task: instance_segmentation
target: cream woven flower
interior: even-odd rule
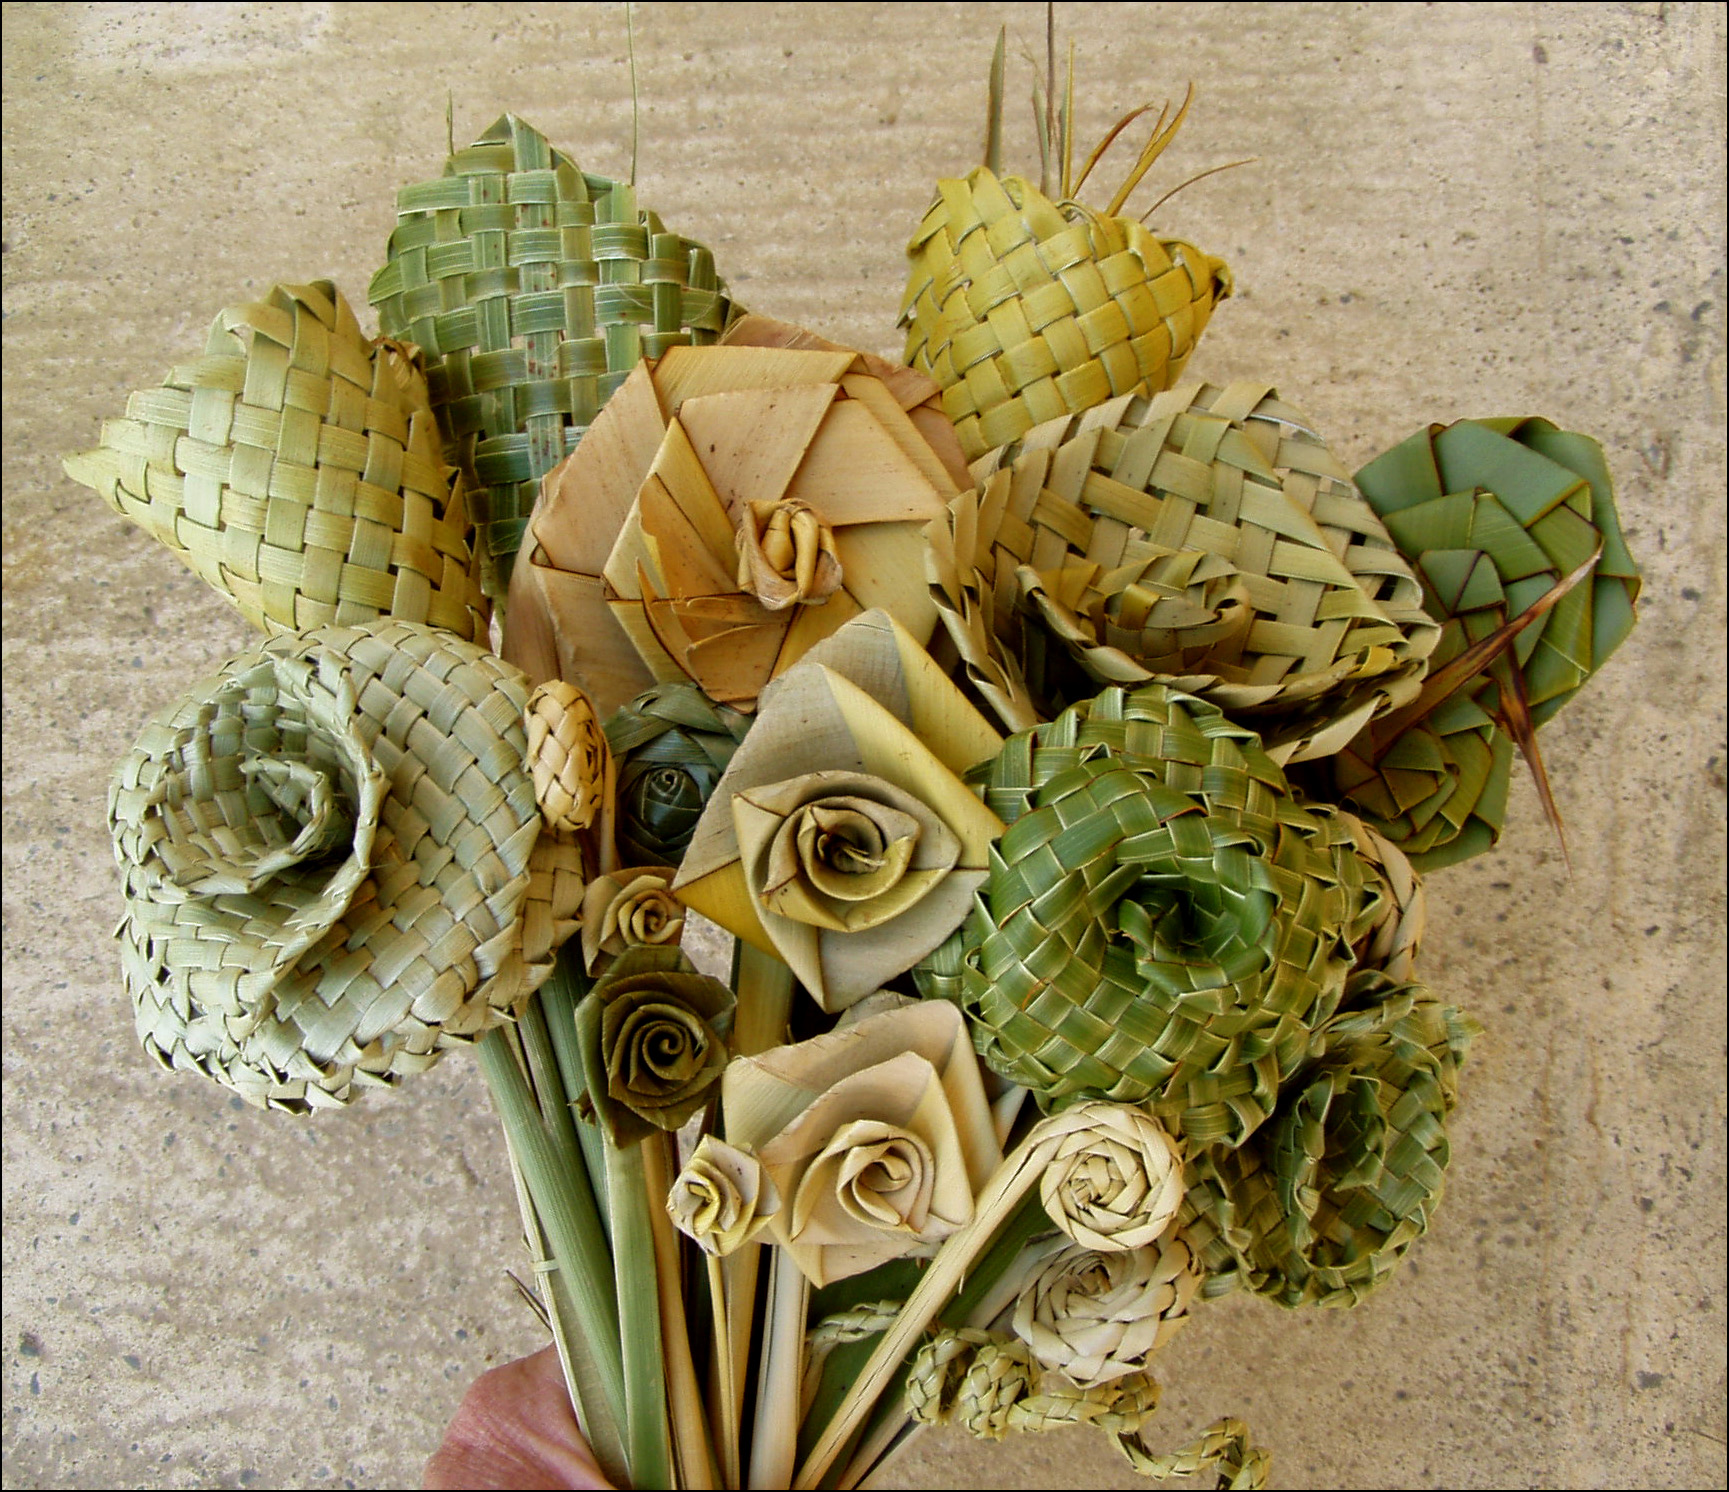
[[[780,1208],[779,1194],[756,1156],[711,1135],[704,1135],[671,1187],[665,1205],[676,1226],[711,1256],[725,1257],[756,1237]]]
[[[593,878],[585,890],[582,909],[582,942],[585,967],[592,974],[601,955],[616,957],[632,946],[677,946],[684,926],[684,908],[669,892],[673,870],[662,865],[624,869]]]
[[[1051,1132],[1062,1135],[1056,1153],[1040,1179],[1040,1200],[1053,1221],[1074,1242],[1099,1253],[1135,1249],[1156,1241],[1174,1219],[1184,1196],[1182,1159],[1167,1132],[1147,1114],[1129,1105],[1094,1101],[1079,1104],[1059,1115]]]

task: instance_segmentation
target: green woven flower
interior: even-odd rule
[[[448,458],[468,479],[481,530],[486,593],[502,598],[541,476],[570,453],[601,407],[642,357],[658,357],[673,346],[714,343],[727,324],[732,307],[706,248],[666,231],[655,214],[639,209],[633,186],[583,172],[526,122],[506,114],[469,147],[451,155],[441,178],[401,188],[386,264],[374,275],[368,294],[386,334],[417,343],[427,354],[432,403],[444,428]]]
[[[1344,815],[1302,806],[1252,731],[1230,723],[1216,706],[1154,683],[1131,692],[1111,688],[1048,724],[1012,737],[979,777],[988,803],[1009,826],[992,856],[990,878],[966,924],[918,972],[925,993],[958,999],[971,1017],[984,1060],[1050,1107],[1088,1096],[1144,1105],[1170,1129],[1196,1143],[1240,1144],[1272,1110],[1284,1076],[1309,1057],[1317,1029],[1335,1010],[1364,927],[1365,869]]]
[[[620,854],[628,865],[678,865],[689,843],[701,813],[751,721],[751,717],[710,700],[697,685],[679,682],[657,685],[618,710],[604,727],[617,769],[618,834]]]
[[[1489,665],[1486,676],[1471,674],[1441,710],[1394,712],[1361,733],[1335,761],[1334,784],[1387,835],[1403,844],[1422,870],[1454,862],[1490,848],[1501,830],[1512,744],[1525,751],[1546,801],[1548,794],[1534,731],[1553,716],[1632,631],[1641,578],[1622,538],[1608,470],[1598,442],[1536,418],[1509,418],[1430,426],[1359,470],[1356,482],[1423,583],[1425,608],[1444,628],[1428,668],[1431,678],[1473,645],[1498,632],[1581,568],[1586,574],[1512,640],[1510,652]]]
[[[1372,972],[1352,976],[1343,1008],[1323,1030],[1327,1050],[1288,1083],[1273,1119],[1238,1150],[1213,1149],[1194,1158],[1178,1228],[1209,1271],[1208,1296],[1243,1286],[1286,1305],[1353,1305],[1391,1273],[1402,1253],[1429,1227],[1450,1155],[1444,1119],[1456,1102],[1458,1069],[1469,1042],[1481,1029],[1468,1015],[1435,999],[1421,986],[1398,983]]]

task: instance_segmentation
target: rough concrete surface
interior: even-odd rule
[[[1603,440],[1646,587],[1639,630],[1543,737],[1573,851],[1570,878],[1521,767],[1499,852],[1432,877],[1426,978],[1488,1026],[1466,1069],[1445,1205],[1393,1282],[1355,1312],[1291,1314],[1248,1298],[1204,1308],[1166,1358],[1165,1438],[1174,1446],[1221,1413],[1244,1415],[1286,1486],[1683,1486],[1724,1484],[1724,9],[1714,5],[1194,5],[1059,6],[1082,72],[1078,135],[1096,139],[1120,108],[1197,83],[1198,99],[1158,189],[1215,163],[1258,157],[1176,196],[1157,222],[1229,259],[1241,291],[1213,320],[1192,370],[1277,383],[1354,466],[1432,419],[1538,412]],[[6,5],[4,45],[4,1482],[15,1487],[387,1486],[412,1483],[469,1380],[539,1342],[504,1272],[525,1265],[500,1136],[472,1062],[458,1055],[399,1094],[305,1122],[254,1112],[203,1081],[158,1073],[138,1052],[110,938],[119,904],[103,814],[106,777],[142,723],[249,636],[227,605],[59,469],[140,388],[198,349],[213,314],[278,282],[332,276],[361,310],[401,186],[439,171],[448,91],[463,138],[512,108],[596,172],[627,173],[631,106],[619,5]],[[641,5],[641,199],[711,247],[742,301],[851,343],[893,353],[904,244],[939,178],[977,160],[989,46],[1002,21],[1029,46],[1042,37],[1038,5]],[[1136,1485],[1104,1438],[1075,1431],[998,1446],[932,1433],[893,1471],[890,1486]],[[1017,63],[1009,150],[1037,168]]]

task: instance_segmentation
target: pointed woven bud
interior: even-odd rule
[[[604,797],[608,752],[606,740],[588,698],[572,684],[552,680],[536,688],[525,713],[530,767],[537,797],[547,824],[558,833],[574,833],[591,827]]]

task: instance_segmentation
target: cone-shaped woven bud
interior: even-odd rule
[[[1622,536],[1607,467],[1598,442],[1533,417],[1434,424],[1366,465],[1356,481],[1423,583],[1425,607],[1444,627],[1429,664],[1432,674],[1513,620],[1582,566],[1588,574],[1512,640],[1511,654],[1492,665],[1484,682],[1468,681],[1445,706],[1415,723],[1393,715],[1352,742],[1336,763],[1335,786],[1426,869],[1462,860],[1493,846],[1504,815],[1512,742],[1528,717],[1530,731],[1550,719],[1631,632],[1641,581]]]
[[[940,180],[935,201],[907,247],[911,266],[899,321],[908,331],[904,360],[937,380],[969,461],[1026,434],[1036,426],[1132,392],[1158,392],[1174,384],[1218,301],[1230,293],[1231,277],[1223,262],[1182,241],[1160,237],[1135,220],[1098,214],[1074,202],[1054,203],[1028,181],[980,166],[961,179]]]
[[[174,551],[186,565],[229,597],[251,623],[270,633],[302,631],[322,625],[355,625],[385,616],[442,627],[470,640],[485,636],[485,603],[475,579],[470,524],[462,481],[445,468],[424,372],[415,349],[364,337],[346,300],[329,281],[274,286],[263,300],[227,308],[215,317],[202,356],[172,369],[161,387],[130,394],[125,418],[105,421],[100,448],[65,458],[65,470]]]
[[[537,895],[580,896],[579,879],[550,871],[540,857],[540,816],[525,758],[526,681],[494,655],[441,630],[392,621],[278,638],[236,658],[148,726],[110,786],[110,819],[126,902],[121,959],[143,1046],[164,1066],[202,1071],[257,1105],[296,1111],[348,1102],[357,1087],[390,1085],[503,1020],[550,973],[554,943],[574,929],[575,905],[535,905]]]
[[[1132,686],[1155,678],[1209,699],[1256,727],[1273,757],[1282,762],[1328,755],[1343,746],[1371,716],[1413,698],[1439,628],[1423,610],[1421,588],[1376,517],[1307,419],[1261,383],[1217,387],[1193,381],[1152,398],[1122,397],[1076,418],[1055,420],[973,464],[980,491],[961,495],[932,529],[928,571],[941,615],[974,682],[1012,728],[1023,728],[1110,684]]]
[[[633,186],[583,172],[526,122],[506,114],[469,147],[450,156],[442,178],[401,188],[385,266],[374,275],[368,294],[386,333],[419,344],[428,356],[433,402],[446,433],[448,457],[469,479],[483,530],[486,591],[501,598],[541,476],[570,452],[609,396],[642,357],[658,357],[674,346],[714,342],[732,311],[708,249],[664,229],[656,214],[638,208]]]
[[[1316,1030],[1336,1009],[1362,928],[1364,868],[1340,814],[1301,805],[1252,732],[1231,722],[1212,704],[1155,684],[1130,692],[1111,688],[1045,726],[1013,736],[980,777],[987,803],[1007,824],[973,915],[919,970],[922,990],[960,999],[986,1062],[1050,1107],[1091,1095],[1143,1106],[1169,1129],[1195,1143],[1239,1144],[1272,1110],[1284,1076],[1309,1057]]]
[[[1326,1053],[1289,1080],[1274,1117],[1241,1149],[1213,1150],[1195,1158],[1178,1228],[1210,1273],[1205,1293],[1213,1296],[1242,1284],[1285,1305],[1353,1305],[1392,1271],[1403,1252],[1429,1227],[1450,1155],[1444,1119],[1457,1100],[1457,1072],[1470,1039],[1481,1030],[1470,1017],[1418,987],[1366,972],[1351,978],[1344,1007],[1325,1030]]]
[[[616,762],[619,852],[626,864],[678,865],[707,802],[753,718],[710,700],[695,684],[675,682],[656,686],[619,709],[606,723],[605,732]]]

